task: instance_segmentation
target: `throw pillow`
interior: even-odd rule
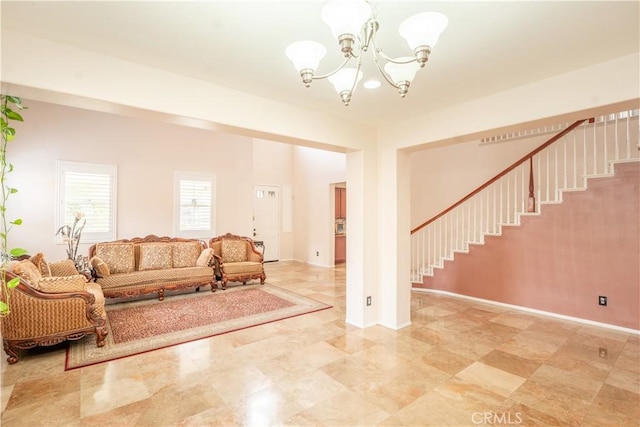
[[[49,265],[45,259],[43,253],[40,252],[33,256],[28,259],[40,270],[42,276],[51,276],[51,272],[49,266]]]
[[[135,268],[134,247],[133,243],[97,243],[94,255],[98,257],[106,263],[109,268],[111,274],[122,273],[128,273],[133,272]]]
[[[86,280],[85,276],[77,274],[72,276],[52,277],[42,277],[38,282],[38,287],[42,292],[51,293],[72,292],[83,291],[85,286]]]
[[[13,268],[13,272],[22,278],[26,281],[35,289],[39,289],[38,284],[39,280],[43,277],[40,271],[29,259],[18,262]]]
[[[165,243],[146,243],[140,245],[139,265],[138,269],[141,271],[145,270],[168,269],[172,267],[172,245]]]
[[[213,258],[213,249],[211,248],[205,248],[200,254],[195,264],[196,266],[201,267],[205,267],[210,266],[211,259]]]
[[[188,267],[192,267],[196,265],[196,262],[202,250],[202,246],[199,242],[195,241],[193,242],[176,242],[171,244],[173,248],[172,253],[173,261],[172,266],[175,268]]]
[[[76,275],[79,274],[74,262],[70,259],[48,264],[51,272],[51,276],[55,276],[59,277]]]
[[[90,259],[89,263],[95,272],[96,277],[102,278],[109,277],[110,271],[108,266],[103,260],[96,256],[95,256]]]
[[[229,263],[246,261],[247,257],[246,253],[247,251],[247,243],[241,240],[236,240],[224,239],[222,243],[222,263]]]

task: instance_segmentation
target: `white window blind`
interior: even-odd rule
[[[195,175],[183,173],[176,173],[175,183],[177,204],[176,209],[177,214],[175,220],[176,235],[182,237],[191,237],[204,238],[214,235],[214,226],[215,204],[214,199],[215,177],[206,175]]]
[[[62,161],[58,161],[58,167],[59,186],[58,184],[59,203],[57,228],[63,225],[72,225],[77,213],[85,214],[86,222],[82,235],[81,243],[92,243],[111,240],[115,240],[115,206],[116,176],[117,170],[116,166]]]

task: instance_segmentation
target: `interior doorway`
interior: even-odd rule
[[[261,245],[264,253],[264,262],[279,261],[279,240],[280,230],[279,226],[280,210],[280,189],[278,186],[256,185],[254,189],[253,206],[254,204],[253,227],[253,238],[257,245]]]

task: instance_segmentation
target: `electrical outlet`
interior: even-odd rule
[[[319,251],[316,251],[316,256],[319,256]]]
[[[599,357],[605,359],[607,359],[608,355],[608,351],[607,348],[599,348]]]
[[[372,302],[371,296],[367,296],[366,300],[366,304],[367,306],[371,306]]]
[[[598,303],[601,306],[607,306],[607,297],[605,296],[599,296]]]

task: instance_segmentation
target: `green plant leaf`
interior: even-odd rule
[[[12,172],[14,169],[14,167],[12,163],[9,163],[7,166],[7,172]]]
[[[7,100],[13,104],[20,109],[25,109],[28,107],[24,107],[23,108],[21,99],[22,98],[9,95],[6,95]]]
[[[25,249],[19,248],[14,248],[9,251],[9,252],[12,257],[16,258],[26,254],[29,252]]]
[[[19,277],[15,277],[6,283],[6,284],[9,289],[12,289],[18,286],[20,279]]]
[[[18,190],[14,188],[8,188],[10,194],[14,194],[18,192]]]
[[[23,221],[21,220],[23,219],[17,219],[15,220],[10,222],[10,224],[17,225],[21,225]]]
[[[15,136],[15,130],[14,128],[6,127],[2,129],[2,133],[5,139],[10,140]]]
[[[3,301],[0,301],[0,315],[5,315],[9,314],[9,308],[7,304]]]
[[[6,117],[11,120],[22,121],[20,122],[24,121],[21,115],[18,113],[11,110],[7,110],[9,111],[6,111]]]

